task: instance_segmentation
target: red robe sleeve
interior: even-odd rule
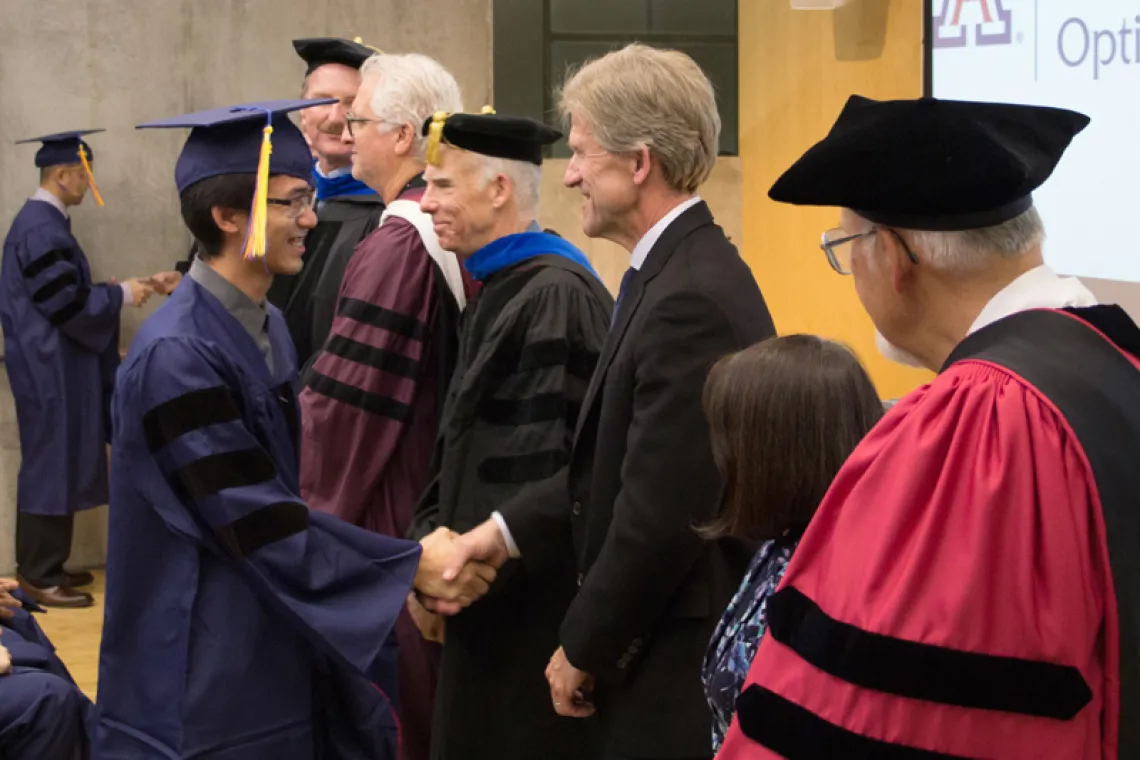
[[[437,300],[432,262],[414,226],[395,216],[360,243],[346,272],[331,333],[303,379],[305,386],[299,398],[302,413],[301,492],[312,508],[336,515],[349,522],[392,535],[403,535],[409,528],[416,500],[426,485],[436,426],[435,374],[428,351]]]
[[[1049,401],[1005,370],[979,362],[962,362],[898,404],[856,450],[839,473],[796,552],[769,610],[770,629],[757,652],[718,760],[817,757],[1115,758],[1117,625],[1103,521],[1091,469],[1074,435]]]

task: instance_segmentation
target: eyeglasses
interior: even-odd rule
[[[373,118],[359,117],[351,113],[346,113],[346,126],[349,133],[350,137],[355,137],[354,125],[370,123],[382,123],[383,119]]]
[[[311,192],[296,196],[290,198],[268,198],[266,203],[270,204],[288,207],[286,213],[288,217],[294,219],[298,218],[313,208],[315,201],[315,193]]]
[[[875,227],[867,231],[856,234],[850,234],[842,228],[834,228],[827,231],[822,235],[820,247],[825,253],[829,263],[833,270],[842,275],[851,275],[851,258],[854,242],[862,238],[868,237],[884,230],[891,233],[899,242],[913,264],[918,264],[919,260],[911,250],[904,239],[895,231],[888,228]]]

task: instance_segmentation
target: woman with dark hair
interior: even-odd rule
[[[872,382],[856,357],[845,346],[810,335],[793,335],[769,339],[720,360],[713,366],[704,388],[703,404],[710,431],[713,455],[725,483],[721,516],[700,532],[708,539],[732,537],[760,544],[738,591],[717,626],[703,665],[702,678],[713,715],[713,747],[718,751],[734,714],[736,700],[766,628],[766,602],[777,587],[798,542],[838,470],[853,449],[883,415],[883,408]]]

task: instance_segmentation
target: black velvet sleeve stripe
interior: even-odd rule
[[[589,381],[599,358],[599,353],[577,346],[573,346],[565,339],[559,338],[530,343],[523,347],[518,358],[516,371],[522,372],[547,367],[565,366],[570,374]]]
[[[317,393],[368,412],[402,422],[407,422],[411,417],[411,406],[394,399],[365,391],[333,379],[310,369],[307,378],[307,387]]]
[[[516,426],[542,422],[566,420],[570,407],[564,394],[559,392],[538,395],[518,400],[486,399],[479,406],[479,417],[491,425]]]
[[[428,328],[424,323],[413,317],[360,300],[349,298],[342,298],[338,305],[338,315],[348,317],[359,322],[423,342],[428,334]]]
[[[1092,693],[1077,668],[1046,662],[968,652],[871,633],[828,617],[815,602],[793,587],[785,587],[769,600],[768,619],[770,634],[809,663],[835,677],[861,687],[895,695],[943,704],[1065,720],[1071,719],[1092,700]]]
[[[209,455],[193,461],[176,471],[174,476],[183,486],[191,498],[200,499],[216,494],[227,489],[255,485],[273,479],[277,473],[276,467],[267,453],[259,447]]]
[[[48,300],[66,288],[73,285],[78,285],[78,279],[73,272],[68,272],[58,276],[36,290],[33,294],[32,299],[34,303],[42,303]]]
[[[567,453],[563,449],[542,451],[511,457],[493,457],[483,460],[478,467],[478,476],[485,484],[513,484],[534,482],[547,479],[557,473],[568,461]]]
[[[143,429],[149,450],[154,453],[161,449],[174,440],[192,431],[213,425],[240,419],[240,411],[230,391],[223,386],[215,386],[184,394],[154,407],[143,416]]]
[[[736,700],[736,712],[741,730],[745,736],[788,760],[929,760],[967,760],[962,757],[930,751],[870,738],[847,730],[822,719],[806,709],[758,685],[751,685]]]
[[[418,377],[420,365],[418,361],[397,353],[365,344],[340,335],[335,335],[330,337],[324,349],[341,358],[402,377],[413,379]]]
[[[240,518],[231,523],[216,530],[214,534],[230,556],[239,559],[246,557],[258,549],[304,531],[309,528],[309,510],[305,505],[293,502],[284,502],[266,506]]]
[[[82,288],[77,293],[73,300],[53,313],[49,318],[49,322],[54,326],[59,326],[67,322],[85,309],[85,305],[90,291],[86,288]]]
[[[58,262],[66,262],[70,260],[69,250],[63,249],[55,249],[44,254],[36,259],[25,267],[22,272],[25,277],[31,279],[46,271],[49,267]]]

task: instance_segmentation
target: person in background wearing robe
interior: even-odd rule
[[[286,113],[326,101],[300,100],[245,104],[148,123],[143,128],[191,128],[174,172],[184,221],[200,244],[199,256],[168,302],[143,324],[121,369],[115,396],[106,606],[100,661],[97,749],[99,759],[136,758],[396,760],[398,732],[393,710],[398,703],[393,626],[413,583],[424,593],[440,592],[463,605],[492,581],[494,572],[471,564],[456,583],[441,582],[441,566],[455,553],[444,531],[417,543],[369,532],[308,508],[298,493],[297,360],[281,314],[264,300],[274,274],[299,272],[305,235],[315,224],[309,148]]]
[[[19,589],[18,580],[0,579],[0,757],[63,760],[86,760],[89,755],[94,706],[78,687],[64,664],[55,653],[55,648],[30,613],[45,611]]]
[[[295,51],[307,64],[301,98],[336,99],[334,104],[303,109],[300,116],[301,129],[314,153],[313,178],[316,188],[318,225],[306,235],[302,271],[296,275],[276,276],[267,297],[269,302],[281,309],[298,354],[298,365],[303,368],[323,345],[332,325],[343,276],[357,244],[378,227],[385,206],[377,193],[352,175],[352,146],[342,141],[346,112],[350,109],[361,82],[360,67],[375,51],[360,42],[334,38],[312,38],[293,40]]]
[[[1066,148],[1090,121],[1084,115],[1063,109],[927,99],[880,102],[852,95],[829,133],[778,179],[768,194],[778,202],[841,208],[840,227],[825,234],[822,246],[834,270],[849,275],[888,356],[938,372],[937,378],[898,401],[840,469],[768,606],[768,632],[759,646],[720,760],[771,758],[1140,758],[1140,511],[1135,506],[1140,487],[1140,330],[1118,306],[1099,305],[1078,279],[1060,277],[1043,262],[1044,227],[1031,193],[1050,177]]]
[[[82,137],[104,130],[84,130],[49,135],[20,142],[42,142],[34,163],[40,170],[40,186],[17,214],[5,239],[0,277],[0,321],[4,336],[4,359],[15,401],[22,457],[17,487],[16,557],[20,582],[30,597],[46,607],[86,607],[95,603],[91,595],[76,589],[93,581],[90,572],[70,573],[63,568],[70,555],[75,512],[107,504],[108,493],[106,444],[110,441],[109,405],[119,358],[120,313],[124,303],[140,307],[156,289],[152,279],[133,278],[120,283],[93,283],[87,258],[72,233],[69,209],[82,203],[91,188],[99,205],[103,202],[92,182],[93,153]]]
[[[377,191],[386,205],[382,225],[359,245],[346,273],[330,337],[302,377],[301,490],[311,507],[388,536],[407,537],[416,502],[426,486],[442,400],[454,366],[459,316],[470,286],[454,254],[440,248],[430,217],[421,211],[425,139],[419,133],[424,120],[436,112],[462,110],[459,87],[450,73],[427,56],[378,54],[363,66],[363,82],[346,121],[346,138],[354,152],[353,175]],[[428,760],[433,698],[438,671],[439,645],[424,639],[406,612],[396,625],[401,650],[402,726],[408,760]]]
[[[491,518],[492,509],[530,486],[552,477],[566,466],[578,412],[607,333],[614,302],[582,252],[558,236],[542,231],[536,223],[544,148],[562,136],[558,131],[526,118],[487,113],[438,115],[424,124],[424,135],[432,135],[422,208],[431,215],[442,246],[455,253],[483,287],[464,313],[458,362],[445,405],[429,488],[417,508],[414,536],[427,536],[441,526],[463,533]],[[560,544],[534,564],[512,566],[491,595],[447,621],[433,732],[433,760],[580,760],[598,757],[600,743],[596,723],[559,717],[551,705],[541,672],[557,644],[559,625],[577,589],[570,537],[563,531]],[[408,603],[415,609],[421,604],[413,596]]]

